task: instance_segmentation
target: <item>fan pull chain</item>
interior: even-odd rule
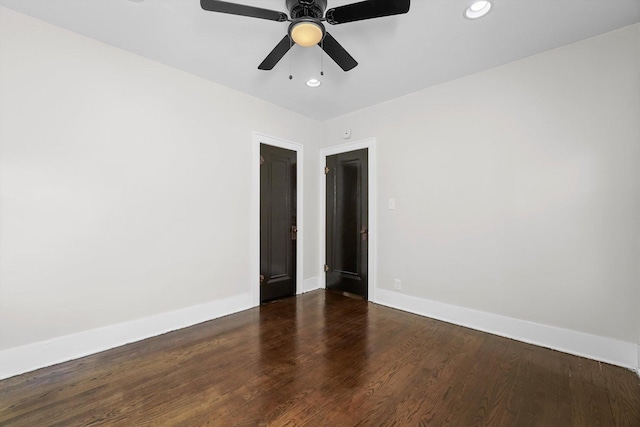
[[[324,49],[323,44],[324,40],[321,40],[321,51],[320,56],[321,54],[321,68],[320,75],[323,76],[324,76],[323,60],[324,56]]]
[[[290,41],[290,47],[288,53],[289,58],[290,72],[289,79],[291,80],[293,79],[292,72],[292,53],[291,53],[293,45],[291,38]]]

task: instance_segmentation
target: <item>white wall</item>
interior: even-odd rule
[[[391,291],[394,278],[402,279],[403,294],[633,343],[640,343],[640,62],[638,50],[640,28],[639,24],[437,86],[324,123],[323,147],[341,143],[342,129],[351,128],[353,141],[376,136],[378,143],[378,275],[380,288]],[[386,210],[388,198],[396,198],[397,210]]]
[[[252,131],[256,131],[305,144],[306,164],[316,166],[322,124],[240,93],[0,7],[0,350],[249,293],[251,172],[250,166]],[[317,197],[305,197],[305,277],[317,276]],[[310,166],[305,180],[315,195],[317,179]]]

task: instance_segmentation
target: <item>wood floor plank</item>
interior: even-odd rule
[[[198,425],[231,426],[346,426],[446,426],[640,426],[640,378],[628,370],[414,315],[325,291],[315,291],[87,357],[0,381],[0,426],[191,426]]]
[[[611,411],[616,425],[628,427],[633,427],[640,426],[640,378],[628,375],[628,371],[622,368],[601,364],[602,376],[605,386],[611,407]]]
[[[606,388],[603,386],[604,382],[600,375],[600,371],[601,363],[591,360],[577,357],[572,359],[571,370],[571,379],[570,384],[573,397],[571,404],[574,422],[586,425],[616,425],[613,416]]]

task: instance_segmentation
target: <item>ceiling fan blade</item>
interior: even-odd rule
[[[358,64],[356,60],[327,32],[323,41],[319,44],[324,51],[346,72],[356,67]]]
[[[326,21],[333,25],[375,18],[407,13],[410,7],[410,0],[368,0],[342,6],[327,10],[326,15]]]
[[[256,7],[222,1],[216,0],[201,0],[201,5],[202,9],[209,11],[252,17],[276,21],[280,22],[287,21],[288,17],[285,13]]]
[[[285,35],[283,39],[279,42],[258,67],[258,69],[263,70],[270,70],[274,68],[274,67],[291,48],[291,42],[289,36]]]

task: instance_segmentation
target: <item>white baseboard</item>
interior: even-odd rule
[[[303,283],[301,288],[298,289],[298,294],[300,294],[304,293],[318,289],[320,289],[320,277],[316,276],[311,278],[305,279]]]
[[[70,335],[0,351],[0,379],[8,378],[23,373],[75,359],[172,331],[245,310],[254,306],[251,292],[236,296],[128,322],[108,326]]]
[[[526,321],[429,300],[381,289],[376,289],[376,303],[431,318],[501,336],[576,355],[628,368],[640,373],[640,345],[576,331]]]

